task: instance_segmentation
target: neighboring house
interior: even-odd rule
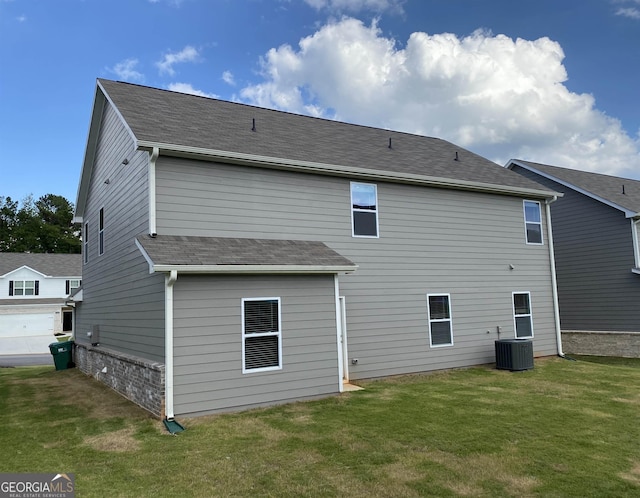
[[[342,391],[344,381],[489,363],[495,361],[494,340],[518,337],[532,339],[536,355],[555,355],[560,349],[547,212],[556,193],[444,140],[314,118],[108,80],[98,80],[74,220],[83,224],[83,301],[77,305],[76,365],[159,416],[195,415],[324,396]]]
[[[67,298],[80,287],[82,268],[81,254],[5,253],[0,253],[0,354],[49,353],[47,345],[55,340],[54,333],[72,333],[74,320],[72,307],[67,304]]]
[[[640,181],[512,159],[506,166],[511,170],[538,182],[545,187],[565,194],[551,208],[553,221],[560,313],[563,336],[571,340],[571,350],[567,344],[567,351],[586,353],[585,346],[600,348],[601,354],[614,354],[618,356],[640,356],[640,336],[631,336],[625,333],[640,333],[640,249],[639,245],[640,203]],[[624,340],[610,333],[623,331]],[[582,332],[591,332],[591,337],[576,335]],[[594,332],[608,332],[598,336]],[[574,341],[582,342],[574,345]]]

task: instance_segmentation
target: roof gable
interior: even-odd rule
[[[57,254],[35,253],[0,253],[0,276],[5,276],[18,270],[23,268],[27,268],[40,274],[46,277],[76,277],[80,278],[82,274],[82,260],[80,254]]]
[[[126,83],[98,79],[98,90],[117,111],[135,139],[138,148],[177,148],[193,151],[227,152],[245,157],[272,158],[271,166],[293,161],[306,164],[329,165],[333,168],[323,169],[324,174],[360,169],[382,177],[393,173],[395,181],[414,178],[451,180],[438,185],[452,188],[473,184],[503,187],[506,193],[521,190],[535,191],[541,197],[553,195],[538,184],[512,172],[480,156],[444,140],[405,133],[317,118]],[[96,96],[94,115],[102,101]],[[92,160],[85,158],[85,169],[90,167]],[[89,180],[83,169],[82,181]],[[79,198],[76,204],[81,207],[84,202]],[[92,130],[97,125],[92,120]]]
[[[511,168],[516,165],[552,180],[585,195],[624,212],[627,217],[636,217],[640,211],[640,181],[608,175],[560,167],[520,160],[513,159],[507,164],[507,168]]]

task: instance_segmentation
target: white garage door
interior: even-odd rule
[[[34,313],[32,314],[22,314],[0,315],[0,337],[19,337],[32,336],[53,335],[54,325],[54,313]]]

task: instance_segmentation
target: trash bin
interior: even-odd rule
[[[52,343],[48,346],[53,357],[56,370],[62,370],[73,367],[72,361],[72,357],[73,341],[67,341],[65,342],[60,342]]]

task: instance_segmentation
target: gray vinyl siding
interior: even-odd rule
[[[558,287],[561,324],[563,330],[620,331],[640,331],[640,276],[631,272],[635,264],[631,223],[622,212],[562,185],[519,167],[513,167],[515,171],[565,195],[551,205]]]
[[[358,365],[348,365],[350,379],[365,378],[493,362],[495,339],[515,337],[512,304],[512,291],[530,291],[533,311],[534,350],[537,355],[556,354],[556,348],[547,234],[547,227],[543,226],[544,245],[526,245],[522,198],[378,182],[379,239],[353,238],[351,228],[350,181],[359,179],[321,176],[162,157],[157,162],[157,221],[159,234],[319,240],[360,266],[354,274],[340,276],[340,291],[346,297],[349,357],[358,359]],[[429,348],[426,297],[427,293],[449,293],[451,297],[454,347]]]
[[[336,317],[333,276],[188,276],[180,275],[174,286],[174,399],[176,415],[192,415],[257,406],[337,393],[339,388]],[[282,369],[273,371],[242,373],[242,323],[241,300],[252,297],[257,298],[279,297],[281,301]]]
[[[164,361],[164,291],[163,276],[149,276],[148,266],[135,245],[135,236],[148,231],[147,152],[135,152],[133,141],[112,107],[107,104],[102,119],[100,137],[83,222],[89,222],[88,263],[83,266],[83,302],[77,306],[76,323],[76,341],[88,342],[87,334],[97,324],[100,330],[100,344],[108,348],[154,360]],[[104,254],[98,254],[99,210],[104,207]],[[126,165],[121,164],[126,157],[130,162]]]

